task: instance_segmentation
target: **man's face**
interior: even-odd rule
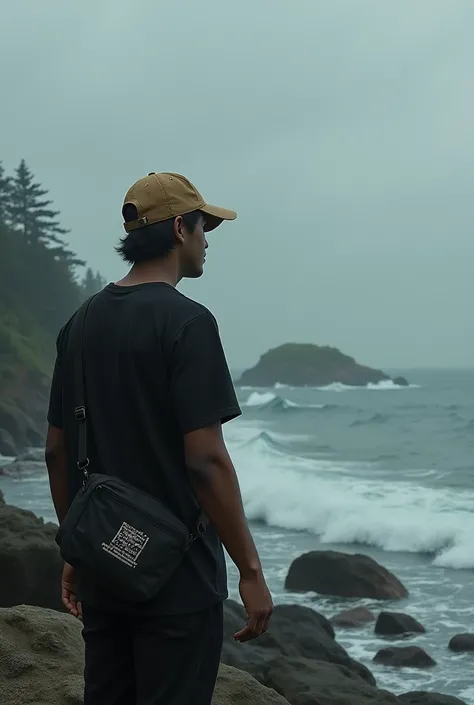
[[[205,222],[204,216],[200,216],[193,232],[189,232],[183,225],[183,239],[180,260],[182,276],[186,278],[197,278],[203,275],[203,269],[208,243],[204,232]]]

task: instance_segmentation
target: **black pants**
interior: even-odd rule
[[[210,609],[197,614],[173,616],[130,616],[115,612],[106,612],[83,605],[83,636],[85,644],[85,686],[84,705],[210,705],[218,671],[223,637],[223,609],[220,603]]]

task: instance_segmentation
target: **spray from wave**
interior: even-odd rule
[[[418,388],[421,386],[415,384],[407,386],[398,385],[392,380],[384,380],[375,384],[371,383],[363,387],[357,386],[351,386],[338,382],[322,387],[317,388],[321,391],[337,392],[354,391],[362,391],[366,390],[371,391],[397,391]]]
[[[385,482],[380,478],[369,477],[370,469],[365,475],[328,460],[287,455],[264,435],[243,438],[239,435],[227,437],[238,471],[247,515],[249,519],[263,521],[270,525],[290,530],[304,530],[318,535],[321,541],[328,544],[358,544],[374,546],[387,551],[415,552],[432,554],[435,565],[456,569],[474,568],[474,551],[472,540],[474,533],[474,493],[416,485],[409,481]]]
[[[316,404],[299,404],[281,396],[268,392],[261,393],[254,391],[243,404],[244,407],[257,408],[262,411],[284,411],[297,410],[320,409],[324,409],[326,405]]]

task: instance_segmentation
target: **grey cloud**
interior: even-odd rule
[[[26,0],[5,10],[0,31],[0,77],[4,90],[1,157],[10,170],[23,158],[48,188],[69,228],[73,247],[112,280],[124,270],[112,249],[121,233],[120,204],[130,182],[151,170],[169,169],[187,174],[211,201],[239,210],[238,221],[213,233],[205,278],[181,287],[210,307],[218,316],[229,359],[235,367],[249,364],[268,347],[290,339],[336,344],[370,364],[389,366],[473,364],[474,333],[470,327],[474,220],[470,194],[474,173],[474,98],[472,93],[474,4],[468,0],[422,0],[393,3],[377,0],[243,0],[237,4],[213,0],[161,2],[86,1],[74,6],[58,0]]]

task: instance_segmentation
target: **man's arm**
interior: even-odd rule
[[[67,479],[67,470],[64,431],[52,425],[49,425],[46,442],[45,459],[48,471],[51,495],[59,523],[63,521],[68,511],[69,507]]]
[[[234,637],[238,640],[245,641],[255,637],[266,631],[272,610],[272,601],[264,579],[259,557],[246,521],[238,480],[222,435],[222,424],[240,414],[240,410],[215,321],[211,314],[205,313],[191,320],[181,329],[175,341],[170,381],[171,397],[175,413],[184,438],[186,464],[189,476],[197,497],[204,511],[215,528],[223,544],[240,572],[240,593],[248,614],[248,625]]]
[[[249,530],[244,512],[238,480],[223,438],[221,424],[217,424],[194,431],[185,436],[185,453],[187,469],[194,488],[203,509],[217,531],[230,556],[243,578],[253,579],[261,570],[261,566],[257,551]]]
[[[63,427],[63,405],[62,401],[63,391],[62,370],[61,331],[57,340],[57,354],[51,383],[48,414],[48,421],[49,425],[47,435],[45,453],[45,459],[48,470],[51,494],[59,524],[63,521],[69,508],[68,495],[65,438]]]
[[[190,433],[185,435],[185,456],[189,475],[199,501],[206,514],[216,529],[223,544],[240,573],[240,593],[248,615],[248,623],[243,629],[234,635],[235,640],[243,642],[259,636],[267,630],[273,607],[271,597],[266,585],[258,553],[248,527],[242,502],[238,480],[223,438],[221,424],[219,423]]]

